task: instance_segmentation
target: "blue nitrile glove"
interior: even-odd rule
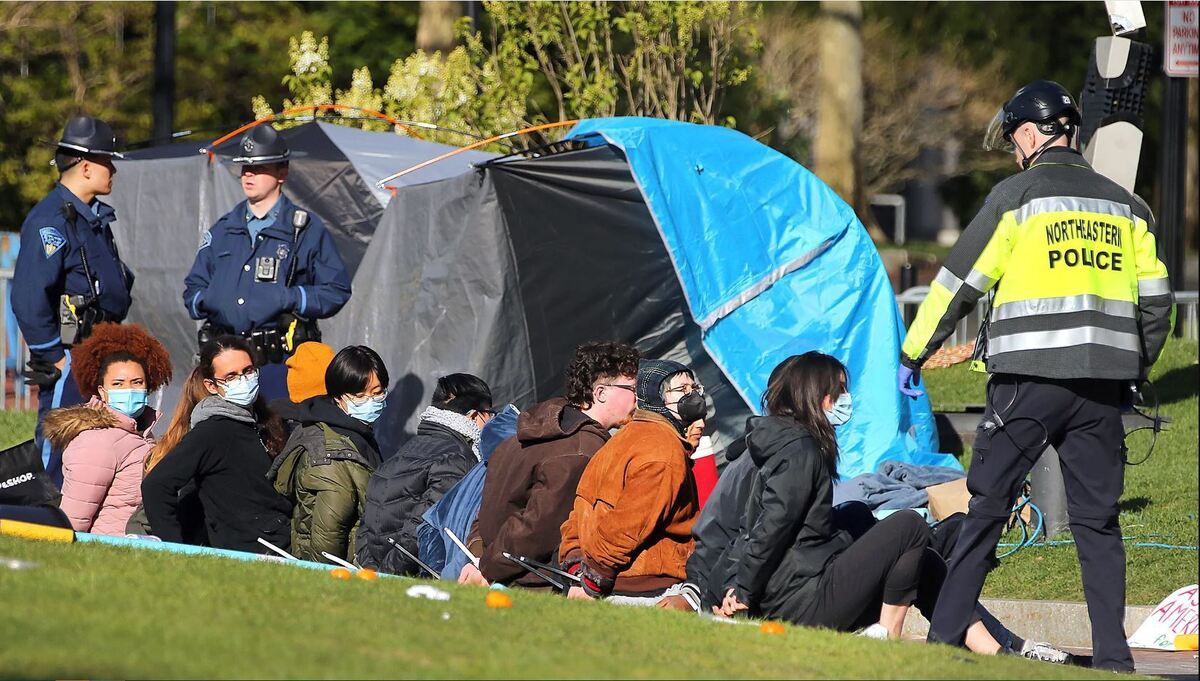
[[[901,364],[898,374],[898,378],[899,392],[903,395],[914,399],[924,394],[924,392],[916,387],[919,381],[919,370],[915,371],[913,369]]]

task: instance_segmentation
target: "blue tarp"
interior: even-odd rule
[[[623,151],[671,257],[693,317],[702,329],[705,349],[756,413],[771,369],[788,356],[815,349],[833,355],[848,367],[855,416],[838,431],[840,450],[839,472],[843,478],[873,472],[883,460],[959,467],[955,457],[937,452],[937,434],[928,398],[902,400],[895,383],[904,328],[888,277],[873,242],[851,208],[818,178],[796,162],[735,130],[655,119],[629,117],[583,120],[567,136],[597,144],[608,143]]]

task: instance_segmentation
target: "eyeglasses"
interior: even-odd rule
[[[347,398],[351,401],[357,404],[362,404],[370,400],[373,400],[381,402],[385,401],[387,397],[387,393],[385,392],[377,395],[361,394],[347,395]]]
[[[601,386],[612,387],[621,389],[626,390],[636,395],[636,386],[632,385],[622,384],[616,384],[610,383],[608,384],[600,384]]]
[[[668,388],[663,392],[670,393],[679,393],[682,395],[686,395],[692,392],[696,392],[701,395],[704,395],[704,388],[702,384],[698,382],[696,382],[689,385],[681,386],[674,388]]]
[[[225,387],[228,383],[241,378],[248,378],[256,376],[259,372],[257,367],[252,366],[249,367],[239,374],[235,373],[228,375],[223,378],[215,378],[211,380],[218,385]]]

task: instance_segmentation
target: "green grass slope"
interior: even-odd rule
[[[190,557],[95,545],[45,543],[0,537],[0,557],[36,562],[36,567],[12,571],[0,563],[0,590],[5,602],[0,627],[0,676],[62,678],[374,678],[378,677],[663,678],[1100,678],[1100,673],[1011,658],[988,658],[941,646],[875,641],[830,632],[790,627],[782,634],[765,634],[753,626],[731,626],[675,612],[566,601],[556,596],[514,591],[510,610],[487,609],[484,589],[450,585],[451,602],[411,599],[404,594],[413,580],[340,581],[318,571],[208,557]]]
[[[1171,339],[1150,374],[1159,398],[1162,414],[1170,419],[1169,430],[1159,434],[1152,456],[1145,464],[1127,467],[1120,521],[1126,538],[1127,566],[1127,601],[1131,604],[1155,604],[1177,588],[1198,581],[1197,551],[1134,546],[1141,543],[1197,546],[1198,468],[1198,393],[1200,389],[1200,366],[1197,362],[1198,350],[1196,341]],[[1023,598],[1082,601],[1083,597],[1079,566],[1073,545],[1027,547],[1006,558],[989,577],[984,589],[984,597]],[[985,375],[968,372],[966,363],[949,368],[926,371],[922,376],[937,411],[953,411],[984,402]],[[1131,460],[1136,461],[1144,456],[1151,439],[1149,432],[1132,434],[1127,440]],[[1016,542],[1020,537],[1012,532],[1005,541]],[[1054,540],[1069,539],[1069,534],[1055,536]]]
[[[6,411],[0,411],[0,450],[16,445],[33,438],[36,424],[36,411]]]

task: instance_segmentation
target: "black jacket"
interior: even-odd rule
[[[745,438],[733,442],[726,452],[727,463],[693,527],[692,532],[695,542],[694,549],[686,564],[687,581],[697,587],[702,604],[702,612],[709,612],[712,605],[720,605],[724,596],[723,589],[737,565],[729,563],[729,554],[737,542],[757,470],[750,456],[745,456]]]
[[[467,473],[478,461],[467,437],[445,426],[423,420],[418,427],[416,435],[376,469],[368,483],[365,509],[355,544],[355,558],[359,565],[394,574],[416,574],[418,567],[397,550],[387,541],[389,537],[417,556],[417,531],[423,514]]]
[[[254,423],[216,415],[195,424],[190,432],[155,466],[142,482],[143,502],[153,533],[166,541],[182,542],[183,536],[179,515],[179,491],[191,481],[195,482],[203,509],[210,543],[214,547],[261,553],[269,551],[256,540],[260,537],[286,550],[290,542],[289,523],[292,505],[276,492],[267,476],[271,462]]]
[[[753,480],[739,538],[726,557],[731,576],[719,591],[733,586],[738,600],[749,606],[751,614],[771,615],[803,595],[806,586],[822,573],[831,559],[852,543],[850,534],[835,527],[832,503],[832,476],[816,441],[793,418],[769,416],[750,419],[746,443],[757,473]]]

